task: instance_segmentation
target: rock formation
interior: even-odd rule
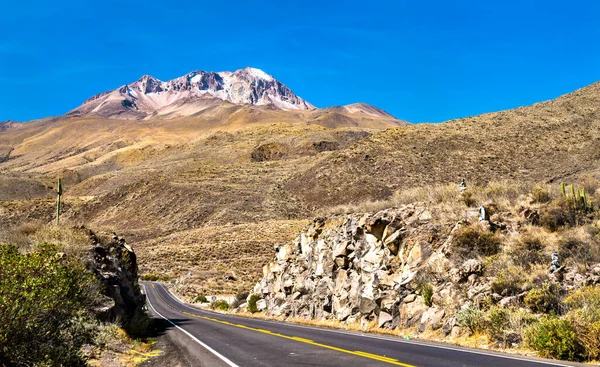
[[[410,204],[397,209],[388,209],[375,214],[340,216],[324,219],[317,219],[291,243],[276,247],[276,259],[263,267],[263,277],[255,286],[251,294],[258,294],[262,299],[256,303],[258,309],[272,316],[279,316],[337,320],[346,323],[374,324],[386,328],[413,328],[419,332],[441,329],[444,335],[460,333],[454,314],[463,308],[493,302],[502,307],[508,307],[523,299],[531,288],[525,289],[515,296],[494,293],[492,285],[494,277],[484,276],[484,263],[482,258],[458,260],[452,256],[452,234],[462,226],[473,225],[489,232],[488,227],[477,224],[477,217],[456,222],[448,221],[422,204]],[[564,290],[600,282],[600,264],[592,267],[591,275],[567,274],[563,286]],[[497,228],[507,228],[504,224]]]
[[[256,304],[272,315],[300,316],[310,318],[332,318],[349,323],[359,321],[366,322],[376,320],[379,326],[390,327],[419,324],[439,326],[444,314],[443,309],[427,306],[423,297],[417,294],[418,283],[415,277],[422,267],[436,265],[436,259],[444,257],[443,250],[448,247],[447,240],[456,223],[431,222],[432,214],[424,207],[410,205],[396,210],[388,210],[372,215],[337,217],[328,220],[318,219],[292,243],[278,247],[276,260],[263,268],[263,278],[252,291],[264,297],[265,302]],[[439,294],[445,297],[454,297],[450,289]]]
[[[138,283],[138,270],[136,254],[130,246],[126,244],[125,240],[113,234],[112,236],[98,237],[94,232],[89,231],[90,239],[93,243],[93,247],[90,251],[90,259],[88,267],[104,287],[102,294],[108,297],[106,302],[99,310],[100,318],[106,321],[116,321],[124,325],[128,325],[130,321],[139,315],[145,304],[145,297],[141,292]]]

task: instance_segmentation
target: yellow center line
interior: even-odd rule
[[[353,351],[324,344],[315,342],[312,340],[294,336],[290,336],[277,333],[265,329],[255,328],[240,324],[236,324],[210,317],[199,315],[178,309],[169,305],[156,291],[156,295],[165,305],[178,312],[190,316],[215,322],[229,326],[231,326],[262,333],[269,335],[291,340],[303,343],[328,349],[365,358],[371,359],[390,364],[406,367],[416,367],[412,365],[403,363],[395,359],[366,352],[360,351]],[[156,289],[154,283],[151,288]]]

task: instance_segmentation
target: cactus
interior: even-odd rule
[[[60,202],[62,193],[62,189],[61,180],[59,177],[57,187],[57,196],[56,215],[56,225],[59,225],[60,211]]]
[[[574,184],[570,184],[570,192],[571,192],[570,196],[566,194],[566,190],[564,182],[561,182],[561,192],[564,198],[570,198],[570,205],[575,209],[585,211],[583,212],[593,211],[593,203],[590,201],[588,201],[587,194],[584,187],[580,190],[575,188]]]

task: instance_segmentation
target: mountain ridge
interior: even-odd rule
[[[68,112],[66,116],[86,116],[90,115],[110,118],[145,119],[161,115],[160,110],[165,108],[184,99],[194,101],[206,99],[214,99],[242,105],[246,104],[258,106],[273,106],[282,110],[314,110],[316,107],[294,94],[287,86],[261,70],[249,67],[234,71],[210,72],[198,70],[170,80],[164,81],[150,75],[144,75],[136,81],[122,86],[116,89],[100,93],[89,98],[80,106]],[[192,115],[200,110],[189,110],[181,115]]]

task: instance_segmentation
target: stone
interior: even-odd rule
[[[334,289],[336,294],[340,293],[341,290],[344,289],[350,285],[347,282],[348,277],[347,275],[347,271],[342,269],[339,269],[337,273],[335,281],[335,287]]]
[[[360,297],[359,304],[359,310],[362,315],[369,314],[375,309],[377,305],[373,299],[366,298],[364,297]]]
[[[339,268],[345,269],[349,267],[350,262],[348,258],[344,256],[338,256],[340,257],[336,257],[334,261],[335,265]]]
[[[378,322],[378,327],[380,328],[384,327],[386,323],[390,323],[390,325],[392,320],[393,320],[392,314],[391,316],[389,313],[382,311],[380,313],[379,311]]]
[[[455,338],[460,336],[461,335],[461,331],[460,327],[456,326],[453,326],[451,332],[450,331],[450,336]]]
[[[417,294],[410,294],[404,298],[403,301],[404,303],[408,303],[407,304],[415,301],[417,296],[415,295]]]
[[[509,296],[511,297],[506,297],[501,299],[499,302],[499,306],[505,308],[510,307],[508,306],[513,306],[518,304],[518,297],[516,296]]]

